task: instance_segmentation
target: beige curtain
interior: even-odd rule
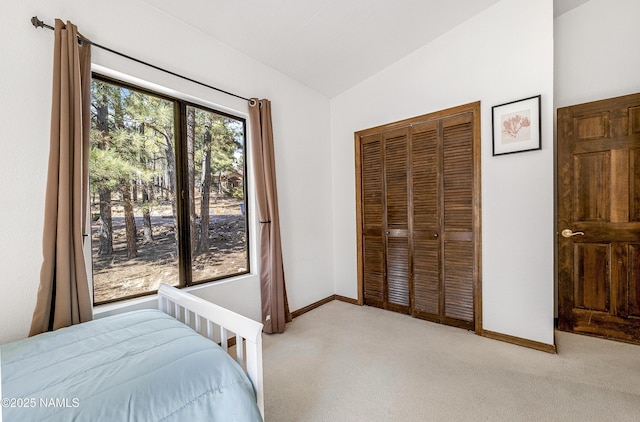
[[[262,307],[262,319],[265,333],[282,333],[285,329],[285,322],[292,321],[287,301],[281,243],[276,182],[274,148],[271,115],[271,104],[269,100],[250,99],[249,108],[249,118],[251,130],[251,147],[254,177],[256,182],[256,197],[258,217],[260,221],[259,246],[260,256],[260,272]]]
[[[83,251],[84,234],[88,233],[86,217],[88,190],[88,171],[90,124],[89,116],[90,96],[90,44],[79,45],[77,27],[68,21],[66,25],[56,18],[55,25],[53,85],[50,147],[45,204],[45,213],[43,239],[43,257],[38,294],[29,336],[86,321],[92,319],[92,309]]]

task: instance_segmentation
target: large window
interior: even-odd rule
[[[243,119],[94,74],[92,82],[90,181],[94,305],[156,292],[160,282],[182,287],[211,281],[249,272],[248,240],[245,173],[245,123]]]

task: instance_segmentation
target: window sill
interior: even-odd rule
[[[157,308],[157,294],[146,296],[99,305],[93,307],[93,317],[96,319],[125,312],[142,309],[153,309]],[[239,276],[187,287],[182,289],[184,292],[195,292],[206,289],[231,283],[239,282],[248,278],[254,278],[258,276],[253,273],[247,273]]]

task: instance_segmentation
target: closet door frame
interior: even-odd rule
[[[472,113],[473,137],[472,143],[473,155],[473,235],[474,255],[473,272],[474,330],[478,335],[482,335],[482,287],[481,264],[482,260],[481,251],[481,146],[480,101],[471,103],[395,122],[359,131],[354,134],[356,190],[356,217],[357,239],[357,271],[358,293],[358,304],[364,305],[364,284],[362,232],[362,175],[361,138],[375,134],[408,127],[414,125],[467,113]],[[410,280],[413,275],[409,274]]]

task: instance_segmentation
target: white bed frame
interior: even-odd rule
[[[264,421],[263,363],[262,358],[262,334],[263,324],[168,285],[162,284],[158,291],[158,308],[162,311],[191,327],[200,334],[220,344],[223,349],[232,355],[244,370],[253,384],[255,390],[258,407]],[[229,340],[235,337],[235,353],[230,352],[228,345]]]

